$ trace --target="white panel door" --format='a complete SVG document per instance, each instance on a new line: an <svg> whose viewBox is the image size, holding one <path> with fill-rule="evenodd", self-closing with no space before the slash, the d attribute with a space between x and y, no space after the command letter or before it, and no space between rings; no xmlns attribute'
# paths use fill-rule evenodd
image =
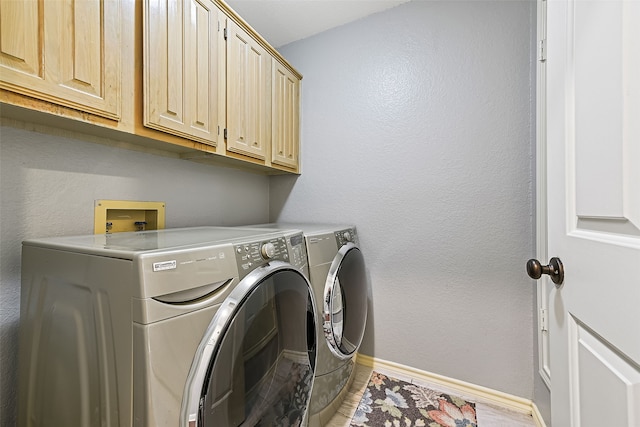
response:
<svg viewBox="0 0 640 427"><path fill-rule="evenodd" d="M548 254L562 259L565 269L565 282L551 291L549 305L550 323L552 424L559 427L640 426L640 24L640 1L598 0L549 0L548 14L547 98Z"/></svg>

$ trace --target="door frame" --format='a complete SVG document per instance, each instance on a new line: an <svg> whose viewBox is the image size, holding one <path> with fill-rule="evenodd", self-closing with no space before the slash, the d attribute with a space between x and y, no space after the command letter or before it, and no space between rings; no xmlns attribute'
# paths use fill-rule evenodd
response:
<svg viewBox="0 0 640 427"><path fill-rule="evenodd" d="M546 86L546 14L547 0L537 0L537 28L536 83L536 207L536 225L535 229L536 241L536 258L545 264L548 259L548 240L547 235L548 231L547 216L547 142L546 103L547 99ZM553 285L546 274L536 283L537 295L537 333L538 355L538 372L548 389L551 390L550 352L550 344L548 326L549 310L549 295Z"/></svg>

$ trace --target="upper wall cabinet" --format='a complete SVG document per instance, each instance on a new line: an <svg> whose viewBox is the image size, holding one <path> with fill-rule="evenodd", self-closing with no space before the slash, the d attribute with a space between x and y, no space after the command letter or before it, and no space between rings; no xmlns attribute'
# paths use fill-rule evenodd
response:
<svg viewBox="0 0 640 427"><path fill-rule="evenodd" d="M0 88L63 106L116 120L120 118L121 104L121 49L120 30L121 10L119 1L104 0L8 1L2 0L0 4L0 67L1 73Z"/></svg>
<svg viewBox="0 0 640 427"><path fill-rule="evenodd" d="M268 157L271 138L271 57L264 48L251 36L236 24L233 20L229 19L227 25L227 150L264 160Z"/></svg>
<svg viewBox="0 0 640 427"><path fill-rule="evenodd" d="M270 174L298 173L300 86L301 75L271 46L222 0L0 0L0 100L3 118L26 123L32 122L99 137L102 143L206 163L227 165Z"/></svg>
<svg viewBox="0 0 640 427"><path fill-rule="evenodd" d="M211 0L181 0L169 1L149 0L144 3L144 125L165 132L216 146L220 135L220 121L224 119L223 113L224 91L224 50L223 41L224 15Z"/></svg>
<svg viewBox="0 0 640 427"><path fill-rule="evenodd" d="M272 71L273 78L272 119L272 163L291 168L298 168L299 138L300 79L278 61L274 60Z"/></svg>

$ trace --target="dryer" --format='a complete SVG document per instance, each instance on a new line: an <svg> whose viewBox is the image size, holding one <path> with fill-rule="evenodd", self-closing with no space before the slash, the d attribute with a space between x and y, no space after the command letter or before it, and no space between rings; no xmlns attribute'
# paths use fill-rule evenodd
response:
<svg viewBox="0 0 640 427"><path fill-rule="evenodd" d="M242 229L218 227L193 228L30 240L23 243L19 375L19 425L187 427L219 426L290 425L305 420L316 363L315 307L310 284L306 276L306 250L300 231Z"/></svg>
<svg viewBox="0 0 640 427"><path fill-rule="evenodd" d="M316 372L309 410L309 426L323 425L334 415L344 399L354 372L354 357L364 336L367 313L368 286L364 258L359 248L356 227L351 225L325 224L272 223L252 226L268 229L300 229L304 233L309 267L309 277L316 302L317 333L319 337Z"/></svg>

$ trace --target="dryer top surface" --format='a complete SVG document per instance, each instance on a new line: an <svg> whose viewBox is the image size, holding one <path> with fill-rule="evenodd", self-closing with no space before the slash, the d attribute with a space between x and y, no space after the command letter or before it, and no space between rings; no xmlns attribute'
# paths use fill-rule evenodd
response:
<svg viewBox="0 0 640 427"><path fill-rule="evenodd" d="M252 225L251 227L266 229L291 230L300 230L307 236L326 234L332 234L338 231L341 231L349 229L355 229L355 225L346 224L324 223L270 223L266 224Z"/></svg>

